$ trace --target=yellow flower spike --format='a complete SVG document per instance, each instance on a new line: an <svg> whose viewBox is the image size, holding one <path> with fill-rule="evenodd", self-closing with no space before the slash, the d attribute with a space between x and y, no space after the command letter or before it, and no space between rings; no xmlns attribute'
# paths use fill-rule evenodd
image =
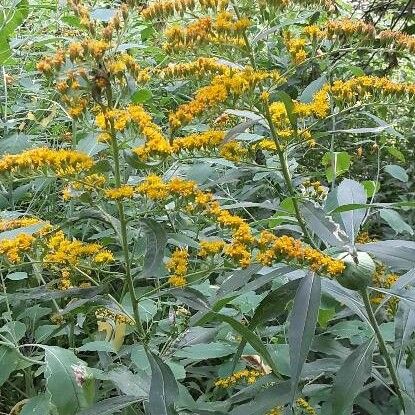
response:
<svg viewBox="0 0 415 415"><path fill-rule="evenodd" d="M123 185L123 186L116 188L108 189L104 190L104 194L108 199L113 200L119 200L132 198L134 194L134 187L129 185Z"/></svg>
<svg viewBox="0 0 415 415"><path fill-rule="evenodd" d="M15 155L6 155L0 158L0 174L8 172L15 173L25 170L35 171L39 169L47 168L54 171L59 176L72 175L87 171L94 165L93 159L87 154L73 150L57 150L45 148L36 148L27 150Z"/></svg>
<svg viewBox="0 0 415 415"><path fill-rule="evenodd" d="M185 277L187 273L188 267L188 261L189 255L186 249L180 248L176 248L173 252L170 258L166 263L166 267L172 275L169 278L168 282L173 286L177 287L181 287L185 285L187 281Z"/></svg>
<svg viewBox="0 0 415 415"><path fill-rule="evenodd" d="M22 233L11 239L6 239L0 240L0 254L5 256L9 262L13 263L17 263L21 261L22 255L30 251L35 240L35 237L26 233Z"/></svg>

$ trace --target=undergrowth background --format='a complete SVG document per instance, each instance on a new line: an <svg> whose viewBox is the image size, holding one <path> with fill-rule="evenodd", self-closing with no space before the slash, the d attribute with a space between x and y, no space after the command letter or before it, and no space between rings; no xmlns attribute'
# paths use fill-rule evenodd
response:
<svg viewBox="0 0 415 415"><path fill-rule="evenodd" d="M0 124L0 413L14 415L192 414L272 415L415 414L414 365L415 298L414 185L414 62L415 44L412 2L354 2L307 0L161 0L153 2L3 0L0 4Z"/></svg>

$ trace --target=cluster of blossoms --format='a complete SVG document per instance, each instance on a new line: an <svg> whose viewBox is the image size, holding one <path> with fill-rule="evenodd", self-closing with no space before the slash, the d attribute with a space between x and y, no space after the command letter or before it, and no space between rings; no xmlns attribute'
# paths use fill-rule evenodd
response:
<svg viewBox="0 0 415 415"><path fill-rule="evenodd" d="M384 265L377 265L376 270L373 276L373 286L386 289L390 289L395 283L398 279L400 277L396 274L388 272ZM391 297L388 301L386 308L387 312L391 315L394 315L396 312L399 300L395 297ZM374 291L371 299L372 303L378 305L382 302L386 295Z"/></svg>
<svg viewBox="0 0 415 415"><path fill-rule="evenodd" d="M92 258L92 261L99 264L113 261L113 256L111 252L103 248L100 244L92 243L87 243L77 240L73 240L67 239L63 232L64 231L58 231L48 238L46 245L47 252L43 259L45 263L59 264L62 265L75 266L83 259L88 258Z"/></svg>
<svg viewBox="0 0 415 415"><path fill-rule="evenodd" d="M228 377L217 379L215 382L215 386L221 388L229 388L242 381L244 381L248 384L254 384L258 378L264 375L262 371L245 369L234 373Z"/></svg>
<svg viewBox="0 0 415 415"><path fill-rule="evenodd" d="M320 181L315 181L307 180L302 183L303 189L303 194L305 195L309 198L313 198L317 200L321 200L325 198L327 196L328 190L327 188L322 185Z"/></svg>
<svg viewBox="0 0 415 415"><path fill-rule="evenodd" d="M57 150L46 148L36 148L27 150L15 155L6 155L0 158L0 173L31 173L42 169L46 169L54 171L60 177L73 175L90 170L94 163L93 159L88 155L79 151L62 149Z"/></svg>
<svg viewBox="0 0 415 415"><path fill-rule="evenodd" d="M313 271L334 276L341 274L344 270L345 266L343 262L330 257L313 248L303 246L300 241L286 235L278 237L268 231L262 231L257 241L260 252L255 259L263 265L269 266L276 262L287 261L293 261L297 263L308 267Z"/></svg>
<svg viewBox="0 0 415 415"><path fill-rule="evenodd" d="M178 78L185 78L192 76L205 79L206 77L218 74L226 74L229 70L229 66L218 62L217 59L204 57L200 57L194 61L183 63L171 63L166 67L158 71L158 75L163 79Z"/></svg>
<svg viewBox="0 0 415 415"><path fill-rule="evenodd" d="M22 255L29 252L32 248L32 246L36 238L33 236L26 233L22 233L10 239L4 239L0 240L0 255L4 256L9 262L13 263L17 263L21 261Z"/></svg>
<svg viewBox="0 0 415 415"><path fill-rule="evenodd" d="M246 18L238 18L228 11L221 11L214 20L209 16L200 18L186 27L182 27L175 25L168 28L165 33L167 40L165 47L167 51L175 51L178 49L185 49L209 42L218 43L227 43L239 45L243 45L242 37L251 22Z"/></svg>
<svg viewBox="0 0 415 415"><path fill-rule="evenodd" d="M38 224L42 222L38 218L22 217L20 218L10 219L0 220L0 232L2 232L25 227Z"/></svg>
<svg viewBox="0 0 415 415"><path fill-rule="evenodd" d="M141 12L142 16L146 19L150 20L158 18L164 18L172 16L176 13L182 14L188 11L193 11L198 6L204 9L224 10L228 5L228 0L159 0L152 3Z"/></svg>
<svg viewBox="0 0 415 415"><path fill-rule="evenodd" d="M180 105L178 109L169 115L170 127L175 130L191 122L195 117L216 106L225 102L230 96L234 97L238 97L247 92L252 90L260 83L266 80L272 80L274 85L280 83L283 79L278 71L256 71L248 67L244 69L232 71L230 68L226 74L215 76L209 85L201 88L196 92L195 96L190 102Z"/></svg>
<svg viewBox="0 0 415 415"><path fill-rule="evenodd" d="M169 259L166 264L166 268L168 269L171 274L168 281L172 286L179 287L186 285L186 276L188 269L188 261L189 255L186 249L179 248L174 251Z"/></svg>
<svg viewBox="0 0 415 415"><path fill-rule="evenodd" d="M221 240L201 241L198 255L202 257L222 253L245 269L253 262L252 251L256 248L260 249L255 259L266 266L278 261L294 262L299 265L309 267L313 270L333 276L339 275L344 269L343 261L335 260L317 250L303 246L301 242L288 236L278 237L269 232L263 232L257 239L253 236L250 226L240 217L221 207L219 203L211 193L201 191L194 182L176 178L166 182L161 177L154 175L149 175L138 186L129 186L126 192L129 198L131 194L139 194L148 198L148 199L165 203L172 198L181 198L185 203L186 209L192 213L197 213L205 217L213 219L220 227L231 231L231 240L227 243ZM167 265L172 274L170 281L173 285L182 286L185 282L185 276L188 266L188 252L183 250L176 250Z"/></svg>
<svg viewBox="0 0 415 415"><path fill-rule="evenodd" d="M102 320L104 321L109 320L113 321L117 324L121 324L132 325L134 324L134 321L127 315L121 312L112 309L101 307L95 311L95 316L97 320Z"/></svg>
<svg viewBox="0 0 415 415"><path fill-rule="evenodd" d="M292 38L289 32L286 32L284 38L285 43L286 47L292 58L294 64L299 65L305 61L307 57L307 53L305 49L306 43L306 39L298 38Z"/></svg>

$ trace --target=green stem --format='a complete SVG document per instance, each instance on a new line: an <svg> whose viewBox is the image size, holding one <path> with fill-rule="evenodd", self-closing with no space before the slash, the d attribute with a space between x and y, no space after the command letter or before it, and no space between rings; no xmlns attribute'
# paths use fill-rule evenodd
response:
<svg viewBox="0 0 415 415"><path fill-rule="evenodd" d="M373 330L374 330L379 345L379 349L385 361L391 377L394 387L396 393L399 399L402 409L405 410L405 406L396 371L387 348L372 308L368 292L366 288L362 290L361 289L361 293L367 314Z"/></svg>
<svg viewBox="0 0 415 415"><path fill-rule="evenodd" d="M285 183L292 200L295 214L299 225L304 235L304 240L314 248L317 248L309 232L305 222L301 214L297 199L297 194L292 184L289 170L286 158L281 146L279 138L274 126L270 112L267 104L264 105L265 111L265 116L270 128L271 134L277 148L277 154L280 162ZM243 37L248 56L251 64L254 70L257 70L254 53L245 31L243 33ZM237 18L240 19L241 15L238 7L234 1L232 0L232 4ZM260 92L264 91L260 85L259 85Z"/></svg>
<svg viewBox="0 0 415 415"><path fill-rule="evenodd" d="M123 205L121 201L117 201L116 204L118 209L120 224L120 229L121 245L124 257L125 267L125 277L130 297L137 331L142 340L144 341L146 336L141 319L139 315L138 302L134 288L134 284L131 272L131 266L127 232L127 222ZM116 187L120 187L122 182L121 179L120 160L118 143L116 137L116 132L112 120L109 121L110 128L112 148L114 163L114 175ZM111 88L109 85L107 89L108 107L111 107L112 95Z"/></svg>

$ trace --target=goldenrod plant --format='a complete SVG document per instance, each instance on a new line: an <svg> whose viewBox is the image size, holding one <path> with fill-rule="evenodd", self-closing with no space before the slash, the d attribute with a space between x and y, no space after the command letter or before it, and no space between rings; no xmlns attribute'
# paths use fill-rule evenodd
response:
<svg viewBox="0 0 415 415"><path fill-rule="evenodd" d="M0 63L2 67L2 136L0 143L0 265L1 285L0 367L1 413L18 415L177 414L285 415L415 414L413 383L413 276L415 268L413 169L414 36L380 21L376 25L354 16L348 3L335 0L160 0L38 2L22 0L6 3L0 21ZM391 55L400 65L387 64Z"/></svg>

